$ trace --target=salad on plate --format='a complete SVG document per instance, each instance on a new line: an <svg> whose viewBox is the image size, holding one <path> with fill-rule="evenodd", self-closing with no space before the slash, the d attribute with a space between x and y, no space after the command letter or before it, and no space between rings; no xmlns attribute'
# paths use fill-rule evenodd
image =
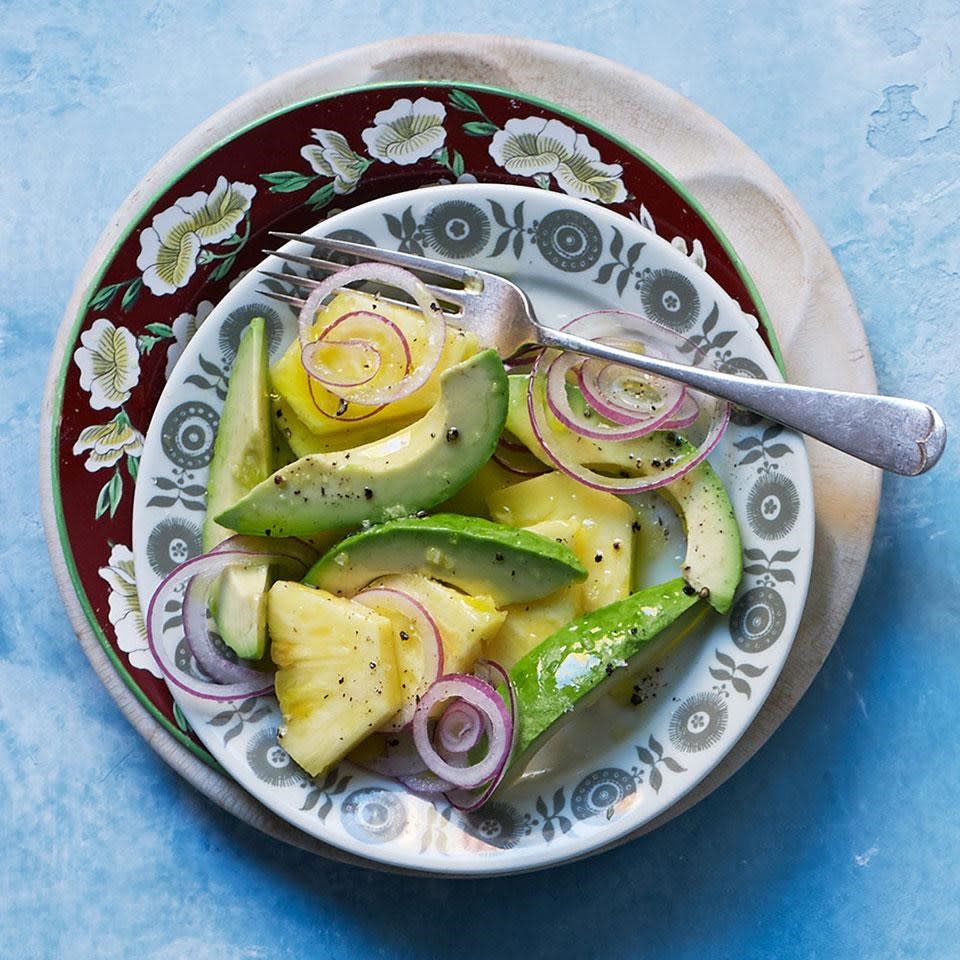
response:
<svg viewBox="0 0 960 960"><path fill-rule="evenodd" d="M507 364L468 330L450 323L413 273L365 263L341 271L316 287L299 314L297 339L270 365L267 321L254 317L243 332L231 372L210 463L202 553L168 573L152 596L146 618L149 646L169 683L192 698L224 702L275 693L283 717L276 741L309 776L321 775L345 759L427 797L439 795L463 811L481 808L504 781L518 774L565 720L584 710L614 674L663 657L705 609L728 613L742 575L740 531L724 484L707 461L731 415L726 404L681 385L616 364L547 349ZM697 345L666 326L624 310L598 310L574 319L566 328L582 336L688 363L706 362ZM645 583L637 502L652 493L670 505L686 530L685 553L673 579Z"/></svg>

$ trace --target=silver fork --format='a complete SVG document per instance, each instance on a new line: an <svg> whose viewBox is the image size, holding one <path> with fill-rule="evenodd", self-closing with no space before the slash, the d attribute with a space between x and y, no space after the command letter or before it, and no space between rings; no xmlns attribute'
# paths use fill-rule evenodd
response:
<svg viewBox="0 0 960 960"><path fill-rule="evenodd" d="M452 322L475 333L481 342L495 349L503 359L513 358L534 347L548 347L613 361L686 384L803 433L866 462L902 475L916 476L935 466L946 444L946 427L939 413L929 405L909 399L851 393L748 378L625 351L544 326L536 319L533 307L523 290L511 281L491 273L425 257L344 241L276 231L271 234L283 240L300 241L328 254L347 254L353 262L366 261L401 266L418 275ZM328 274L342 269L346 264L326 258L266 250L262 251ZM259 272L306 291L320 283L319 279L263 270ZM306 298L270 292L269 297L300 307Z"/></svg>

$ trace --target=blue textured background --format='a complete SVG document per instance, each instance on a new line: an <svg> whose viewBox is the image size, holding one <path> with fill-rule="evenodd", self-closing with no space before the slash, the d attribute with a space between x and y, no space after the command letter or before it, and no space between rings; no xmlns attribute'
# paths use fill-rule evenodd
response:
<svg viewBox="0 0 960 960"><path fill-rule="evenodd" d="M219 810L179 779L140 739L108 697L71 633L49 568L36 497L37 420L51 344L76 275L110 215L149 166L185 133L235 96L295 65L358 43L435 30L489 30L569 43L636 67L693 99L743 137L793 189L833 249L863 314L883 391L924 396L959 424L957 318L960 282L960 13L956 0L685 3L612 0L549 6L532 0L496 0L480 22L475 7L447 0L238 3L157 1L122 19L114 0L40 4L0 0L0 461L6 471L0 500L0 889L0 956L217 960L224 958L515 956L786 958L948 958L960 951L960 755L956 725L960 695L957 440L935 473L918 480L887 479L874 550L850 620L810 692L758 756L708 800L653 835L594 860L523 878L458 883L394 878L327 863L276 844Z"/></svg>

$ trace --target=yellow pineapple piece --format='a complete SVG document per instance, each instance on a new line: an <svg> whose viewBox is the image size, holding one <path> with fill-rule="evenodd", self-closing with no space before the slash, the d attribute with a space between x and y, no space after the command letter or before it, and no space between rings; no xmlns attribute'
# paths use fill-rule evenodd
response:
<svg viewBox="0 0 960 960"><path fill-rule="evenodd" d="M511 605L505 608L506 622L497 635L485 645L485 655L509 668L528 652L563 626L582 615L624 598L629 594L633 557L633 509L615 495L589 488L558 472L552 472L492 492L487 499L491 518L497 522L526 529L557 540L570 547L587 570L587 579L532 603Z"/></svg>
<svg viewBox="0 0 960 960"><path fill-rule="evenodd" d="M283 720L278 742L303 769L313 776L332 766L371 733L385 724L398 710L402 701L391 622L363 605L299 583L278 580L270 590L268 600L268 626L271 638L271 656L278 668L274 682Z"/></svg>
<svg viewBox="0 0 960 960"><path fill-rule="evenodd" d="M301 344L296 339L270 369L272 388L285 402L307 430L323 438L346 435L349 439L347 446L356 445L357 430L383 429L381 436L395 431L403 423L409 423L423 415L438 400L440 373L480 351L480 344L473 334L448 325L445 344L439 363L426 383L407 397L397 400L360 421L351 419L374 408L349 403L344 411L339 399L315 381L311 381L301 363ZM388 318L402 331L410 346L412 363L416 367L418 348L425 321L420 309L386 302L362 291L344 290L318 312L313 329L318 333L340 316L355 311L374 311Z"/></svg>
<svg viewBox="0 0 960 960"><path fill-rule="evenodd" d="M373 584L398 589L418 600L434 619L440 632L444 655L444 674L470 672L477 657L481 655L484 643L497 634L507 616L496 607L491 598L483 596L470 596L431 579L415 574L385 576Z"/></svg>
<svg viewBox="0 0 960 960"><path fill-rule="evenodd" d="M575 589L562 589L542 599L528 603L509 605L503 609L506 619L500 630L484 644L484 655L509 669L523 656L562 627L579 617L583 612L578 585Z"/></svg>
<svg viewBox="0 0 960 960"><path fill-rule="evenodd" d="M490 519L489 509L487 503L489 496L499 490L522 481L522 477L503 468L493 460L489 460L481 468L455 495L435 508L437 512L465 515Z"/></svg>
<svg viewBox="0 0 960 960"><path fill-rule="evenodd" d="M270 398L274 429L278 431L297 459L311 454L339 451L372 442L406 427L419 417L400 419L383 419L371 418L375 421L368 426L364 420L354 424L352 429L323 434L314 433L297 415L292 406L278 392L272 392Z"/></svg>
<svg viewBox="0 0 960 960"><path fill-rule="evenodd" d="M552 472L492 493L488 499L492 520L512 526L533 529L545 521L568 521L575 526L575 534L567 543L588 571L587 580L574 588L582 591L583 612L590 612L629 596L633 558L633 533L634 511L627 503L611 493L594 490L558 472Z"/></svg>

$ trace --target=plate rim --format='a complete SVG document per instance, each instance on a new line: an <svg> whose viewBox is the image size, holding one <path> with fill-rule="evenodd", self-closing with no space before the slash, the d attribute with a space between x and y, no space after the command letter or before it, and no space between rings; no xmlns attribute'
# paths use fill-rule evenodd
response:
<svg viewBox="0 0 960 960"><path fill-rule="evenodd" d="M745 735L774 690L788 659L801 624L811 581L815 541L816 511L812 473L804 437L795 431L789 431L798 440L804 463L800 470L804 477L804 486L809 495L809 522L801 534L804 551L802 585L791 609L797 611L796 627L775 668L769 675L769 686L763 700L751 698L744 708L739 733L717 758L712 758L706 769L682 789L670 804L638 823L634 823L595 844L588 840L584 846L569 854L541 859L536 855L551 848L543 846L526 848L522 864L502 862L501 858L467 857L446 862L445 869L436 864L429 868L418 867L413 856L409 863L401 857L387 858L386 851L375 845L366 845L346 837L343 845L307 829L280 813L243 780L235 778L227 767L220 767L235 784L266 806L292 828L305 832L312 838L354 856L365 856L378 865L418 875L433 873L443 876L478 876L491 877L547 869L590 856L616 845L653 822L700 785L735 747ZM487 191L523 194L533 199L546 192L526 185L491 183L420 187L383 196L354 207L329 220L321 221L305 232L318 231L334 219L354 214L372 207L388 207L396 201L433 194L445 195L452 190L469 196ZM725 300L728 308L740 314L743 331L756 338L756 348L769 356L775 371L778 367L756 330L750 330L749 317L716 279L703 271L706 285L714 287L718 296ZM550 190L549 194L560 205L567 204L574 210L594 209L609 219L621 219L619 214L608 208ZM630 230L645 234L651 233L641 224L628 220ZM135 504L148 494L138 487ZM148 434L160 428L158 422L152 419ZM654 233L658 242L666 248L670 243ZM292 241L285 244L275 255L296 243ZM477 869L473 862L490 865L484 869ZM257 270L256 266L250 271L251 285L257 282L251 275ZM137 529L134 522L134 544ZM135 556L142 552L134 549Z"/></svg>
<svg viewBox="0 0 960 960"><path fill-rule="evenodd" d="M44 504L52 508L52 517L45 522L54 524L62 562L61 571L78 606L75 615L83 619L124 684L158 723L190 752L219 771L219 765L185 733L165 718L139 686L113 649L83 590L65 528L65 512L60 491L60 467L58 455L61 421L52 414L61 411L72 354L65 346L75 342L100 282L121 247L126 244L147 213L174 184L210 156L248 132L286 114L347 95L411 87L456 88L525 101L577 123L605 137L652 169L699 215L724 250L746 287L757 311L757 319L768 335L771 353L779 370L784 372L784 362L779 342L756 284L724 232L703 207L671 173L648 154L602 126L542 97L492 85L465 81L428 79L415 81L399 80L355 85L304 98L250 120L193 156L157 185L152 185L150 196L142 201L99 261L88 282L81 288L75 311L69 303L61 328L48 371L49 396L44 398L44 426L51 424L49 436L41 436L41 458L45 448L49 459L41 464L41 473L49 469L49 486L42 484L41 494ZM65 595L64 582L57 576L61 594Z"/></svg>

